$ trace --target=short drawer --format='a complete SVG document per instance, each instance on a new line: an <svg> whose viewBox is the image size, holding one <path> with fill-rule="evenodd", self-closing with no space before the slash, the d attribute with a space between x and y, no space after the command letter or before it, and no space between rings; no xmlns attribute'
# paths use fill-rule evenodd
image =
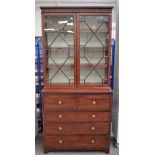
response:
<svg viewBox="0 0 155 155"><path fill-rule="evenodd" d="M84 149L88 150L92 148L96 149L103 148L108 148L109 146L109 137L108 135L98 136L93 136L89 135L91 136L46 136L46 148L55 150L56 149L62 150L65 149L79 149L86 150Z"/></svg>
<svg viewBox="0 0 155 155"><path fill-rule="evenodd" d="M44 131L46 135L55 135L53 134L64 135L62 134L66 135L68 134L72 135L71 134L77 135L82 134L109 134L110 132L110 122L105 122L101 123L53 123L46 125Z"/></svg>
<svg viewBox="0 0 155 155"><path fill-rule="evenodd" d="M77 111L73 112L64 111L58 112L52 112L46 111L45 113L44 111L44 116L45 124L47 124L49 122L89 122L102 121L100 122L105 121L110 121L111 117L111 113L109 112L96 112L98 111L90 112L83 111L81 112Z"/></svg>
<svg viewBox="0 0 155 155"><path fill-rule="evenodd" d="M86 95L84 96L80 96L78 99L78 109L81 110L111 110L111 98L109 96L95 95Z"/></svg>
<svg viewBox="0 0 155 155"><path fill-rule="evenodd" d="M72 95L48 95L44 96L44 110L59 110L72 109L70 110L76 109L77 103L76 96Z"/></svg>

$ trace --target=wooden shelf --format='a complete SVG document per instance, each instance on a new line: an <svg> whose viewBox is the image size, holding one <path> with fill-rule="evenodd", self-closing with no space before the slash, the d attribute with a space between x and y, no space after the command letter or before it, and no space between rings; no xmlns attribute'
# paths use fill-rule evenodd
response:
<svg viewBox="0 0 155 155"><path fill-rule="evenodd" d="M74 34L74 30L72 29L66 29L62 30L43 30L47 33L60 33L61 32L62 33L66 33L74 35L72 34ZM44 28L47 29L51 29L49 28ZM69 32L68 33L68 31L69 31ZM72 32L71 33L71 31L72 31Z"/></svg>
<svg viewBox="0 0 155 155"><path fill-rule="evenodd" d="M55 64L50 64L46 66L48 67L46 68L50 69L53 68L51 69L56 68L57 68L57 66L61 67L60 66L63 64L57 64L57 65ZM84 64L80 64L80 67L92 67L93 65L93 67L97 64L91 64L91 65L87 63L82 63ZM98 68L106 68L109 66L106 64L100 63L95 67ZM64 68L70 67L74 67L74 64L64 64L62 68L63 68L66 67Z"/></svg>
<svg viewBox="0 0 155 155"><path fill-rule="evenodd" d="M45 51L49 52L49 50L60 50L64 49L62 50L66 49L67 50L73 48L74 50L74 46L72 45L68 47L52 47L54 48L50 47L45 47Z"/></svg>
<svg viewBox="0 0 155 155"><path fill-rule="evenodd" d="M63 29L65 30L60 30L56 31L52 30L46 30L48 31L43 30L47 33L60 33L58 32L71 34L73 35L74 34L74 30L73 29L69 30L71 29ZM99 29L96 33L98 32L100 33L104 32L102 33L108 33L108 29L100 29L102 30ZM80 29L80 32L86 32L91 33L93 32L89 29ZM71 30L72 32L73 33L70 32ZM69 31L69 32L68 33L68 31Z"/></svg>
<svg viewBox="0 0 155 155"><path fill-rule="evenodd" d="M100 29L102 30L98 30L98 31L94 33L103 33L101 32L105 33L109 33L108 30L109 29ZM88 32L92 33L93 32L89 29L80 29L80 32L87 32L90 33Z"/></svg>
<svg viewBox="0 0 155 155"><path fill-rule="evenodd" d="M50 47L46 47L45 49L47 52L51 52L48 50L53 50L51 51L55 50L59 50L64 49L62 50L66 49L64 50L73 49L74 49L74 46L71 45L70 47L53 47L55 48ZM91 50L98 50L100 49L105 50L103 49L108 50L108 46L100 47L88 47L80 46L80 49L84 49L83 48ZM89 52L89 51L88 50L88 52Z"/></svg>
<svg viewBox="0 0 155 155"><path fill-rule="evenodd" d="M80 67L92 67L92 66L96 68L107 68L107 64L103 64L102 62L102 64L100 63L95 67L96 64L90 64L92 65L88 64L80 64Z"/></svg>

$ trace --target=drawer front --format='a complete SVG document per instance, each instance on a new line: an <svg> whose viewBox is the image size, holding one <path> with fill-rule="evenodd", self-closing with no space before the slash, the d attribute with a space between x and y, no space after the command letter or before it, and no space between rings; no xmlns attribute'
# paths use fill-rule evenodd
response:
<svg viewBox="0 0 155 155"><path fill-rule="evenodd" d="M74 112L64 112L66 111L58 112L50 112L46 111L48 112L44 112L44 116L45 124L49 123L50 122L89 122L102 121L100 122L106 121L110 121L111 119L111 113L109 112L95 112L97 111L91 112L83 112L85 111L81 112L76 111Z"/></svg>
<svg viewBox="0 0 155 155"><path fill-rule="evenodd" d="M44 110L61 110L68 109L75 110L77 105L77 103L76 96L72 95L47 95L49 96L44 96Z"/></svg>
<svg viewBox="0 0 155 155"><path fill-rule="evenodd" d="M84 95L86 96L81 96L79 97L78 108L80 110L111 110L111 100L110 96L96 95Z"/></svg>
<svg viewBox="0 0 155 155"><path fill-rule="evenodd" d="M64 134L66 135L67 133L68 135L71 134L77 135L80 134L109 134L110 132L110 122L105 122L101 123L75 123L77 124L73 123L65 123L67 124L61 123L54 123L46 125L44 130L46 135L58 134L59 135Z"/></svg>
<svg viewBox="0 0 155 155"><path fill-rule="evenodd" d="M97 148L108 148L109 146L109 137L108 135L104 135L102 136L46 136L46 148L51 149L60 149L58 150L64 149L71 148L71 147L75 149L80 149L81 147L84 151L84 149Z"/></svg>

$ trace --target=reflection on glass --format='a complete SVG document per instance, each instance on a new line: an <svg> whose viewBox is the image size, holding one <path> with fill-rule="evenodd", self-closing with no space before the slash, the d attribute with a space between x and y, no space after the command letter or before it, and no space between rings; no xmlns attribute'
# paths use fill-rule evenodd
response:
<svg viewBox="0 0 155 155"><path fill-rule="evenodd" d="M67 16L45 16L44 21L45 47L47 50L47 69L48 67L47 76L47 82L50 84L69 84L74 83L74 40L73 17Z"/></svg>
<svg viewBox="0 0 155 155"><path fill-rule="evenodd" d="M107 66L108 54L107 49L109 35L108 37L108 20L109 20L107 16L80 16L80 84L107 84Z"/></svg>

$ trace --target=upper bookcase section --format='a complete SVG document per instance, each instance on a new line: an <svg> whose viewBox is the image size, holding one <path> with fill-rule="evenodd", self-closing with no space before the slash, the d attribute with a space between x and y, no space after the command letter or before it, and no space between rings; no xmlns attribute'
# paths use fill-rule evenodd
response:
<svg viewBox="0 0 155 155"><path fill-rule="evenodd" d="M79 87L110 87L110 75L111 53L111 31L112 7L41 7L42 11L42 15L43 53L43 60L44 86L51 87Z"/></svg>

